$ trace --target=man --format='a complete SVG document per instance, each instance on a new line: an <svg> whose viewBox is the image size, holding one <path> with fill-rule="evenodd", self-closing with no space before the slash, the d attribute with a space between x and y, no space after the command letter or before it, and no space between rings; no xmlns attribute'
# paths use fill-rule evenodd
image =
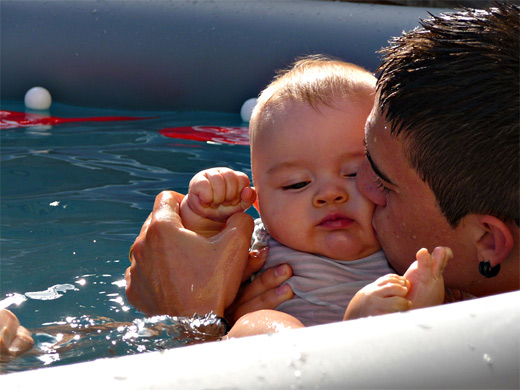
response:
<svg viewBox="0 0 520 390"><path fill-rule="evenodd" d="M392 266L400 273L405 272L419 245L432 249L436 245L450 246L455 256L445 271L446 285L479 296L519 289L518 240L519 195L519 19L518 6L509 5L487 13L480 11L462 13L458 16L434 18L423 23L423 28L394 39L384 51L385 57L378 80L379 102L370 115L366 128L366 160L358 175L358 185L363 193L376 204L373 225ZM498 275L480 275L485 267Z"/></svg>
<svg viewBox="0 0 520 390"><path fill-rule="evenodd" d="M391 264L401 274L414 260L416 251L422 247L448 246L453 250L454 258L444 272L446 286L455 293L451 298L479 297L519 289L519 103L519 6L500 5L488 11L466 10L424 21L422 27L393 40L380 67L377 99L366 126L366 160L357 177L359 190L376 204L372 225ZM181 194L167 192L160 195L132 250L132 265L127 272L127 294L131 303L147 314L163 313L181 315L213 311L220 317L230 305L238 290L241 275L247 276L262 265L261 255L247 260L246 251L253 222L245 214L233 215L224 231L208 241L183 229L178 214ZM259 309L273 308L291 296L290 292L276 288L291 275L287 267L264 273L247 287L233 305L234 317Z"/></svg>

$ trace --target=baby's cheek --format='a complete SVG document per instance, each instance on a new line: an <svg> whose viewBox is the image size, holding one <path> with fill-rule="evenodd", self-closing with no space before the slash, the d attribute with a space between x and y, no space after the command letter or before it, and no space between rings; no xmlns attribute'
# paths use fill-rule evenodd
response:
<svg viewBox="0 0 520 390"><path fill-rule="evenodd" d="M298 241L297 233L301 231L304 227L301 221L299 222L295 219L295 215L286 208L280 208L271 209L266 219L264 219L264 214L262 214L262 220L269 234L276 240L286 245L290 245L294 241Z"/></svg>

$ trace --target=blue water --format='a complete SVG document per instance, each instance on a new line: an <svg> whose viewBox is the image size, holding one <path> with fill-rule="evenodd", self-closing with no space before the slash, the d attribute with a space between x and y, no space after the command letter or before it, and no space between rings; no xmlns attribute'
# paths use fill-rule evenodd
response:
<svg viewBox="0 0 520 390"><path fill-rule="evenodd" d="M218 144L168 138L158 133L161 128L198 125L243 126L239 114L196 112L134 112L80 108L54 104L51 110L52 116L71 117L110 116L133 116L154 117L142 121L61 124L50 127L36 127L1 130L0 211L0 306L7 307L17 315L23 325L32 330L36 329L36 346L31 353L0 366L2 372L10 372L173 347L190 342L165 331L153 336L143 333L134 338L135 324L144 316L129 305L124 292L124 272L128 265L128 250L152 208L155 196L166 188L186 193L190 178L199 170L214 166L226 166L250 174L249 147L240 145ZM23 104L3 101L1 110L24 111Z"/></svg>

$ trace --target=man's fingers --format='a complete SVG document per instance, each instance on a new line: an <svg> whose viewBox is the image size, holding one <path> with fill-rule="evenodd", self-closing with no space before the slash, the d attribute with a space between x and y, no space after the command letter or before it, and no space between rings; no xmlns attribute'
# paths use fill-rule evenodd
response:
<svg viewBox="0 0 520 390"><path fill-rule="evenodd" d="M146 232L151 221L152 217L152 213L151 212L143 224L140 231L140 235L142 235L146 234Z"/></svg>
<svg viewBox="0 0 520 390"><path fill-rule="evenodd" d="M292 276L292 270L290 266L286 264L281 265L267 270L255 279L243 290L244 294L239 299L238 303L246 302L264 294L268 291L275 289L279 287Z"/></svg>
<svg viewBox="0 0 520 390"><path fill-rule="evenodd" d="M292 298L294 294L289 284L281 285L292 276L292 270L289 265L284 264L277 267L269 269L256 278L249 284L241 288L237 298L227 311L231 320L235 321L243 315L257 310L268 309L274 309L283 302Z"/></svg>
<svg viewBox="0 0 520 390"><path fill-rule="evenodd" d="M254 228L254 222L252 217L247 214L243 213L236 213L231 216L227 221L224 229L219 235L227 231L234 232L231 234L236 234L243 237L247 240L247 244L249 248L250 244L251 238Z"/></svg>
<svg viewBox="0 0 520 390"><path fill-rule="evenodd" d="M247 265L242 278L242 283L251 278L253 274L261 270L264 265L267 258L268 251L268 247L264 247L259 250L250 251Z"/></svg>
<svg viewBox="0 0 520 390"><path fill-rule="evenodd" d="M244 213L238 213L233 215L229 218L225 227L222 231L210 239L214 244L220 247L221 252L216 253L225 253L227 257L231 257L235 259L235 263L231 263L227 262L227 258L218 258L217 261L223 261L229 266L233 266L233 272L240 272L237 286L237 291L247 263L251 238L254 227L254 222L251 216ZM236 263L237 261L242 263Z"/></svg>
<svg viewBox="0 0 520 390"><path fill-rule="evenodd" d="M137 290L132 281L137 277L138 273L131 277L132 269L136 267L136 263L134 263L129 267L128 267L125 273L126 287L125 289L126 295L129 301L135 308L139 310L143 310L143 307L141 299L142 298L141 293ZM137 282L135 285L138 285Z"/></svg>
<svg viewBox="0 0 520 390"><path fill-rule="evenodd" d="M151 216L151 220L149 224L158 221L164 221L176 228L184 228L180 214L180 205L185 195L172 191L162 191L156 198L154 206L154 210Z"/></svg>

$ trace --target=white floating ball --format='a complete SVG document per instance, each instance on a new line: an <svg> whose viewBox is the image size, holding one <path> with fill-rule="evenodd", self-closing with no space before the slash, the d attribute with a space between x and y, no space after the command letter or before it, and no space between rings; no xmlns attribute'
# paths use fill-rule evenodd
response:
<svg viewBox="0 0 520 390"><path fill-rule="evenodd" d="M48 90L42 87L34 87L27 91L24 99L25 105L28 109L37 110L47 110L50 108L52 101L51 95Z"/></svg>
<svg viewBox="0 0 520 390"><path fill-rule="evenodd" d="M241 117L244 122L249 122L254 108L257 102L257 98L251 98L247 100L242 104L241 111L240 110Z"/></svg>

